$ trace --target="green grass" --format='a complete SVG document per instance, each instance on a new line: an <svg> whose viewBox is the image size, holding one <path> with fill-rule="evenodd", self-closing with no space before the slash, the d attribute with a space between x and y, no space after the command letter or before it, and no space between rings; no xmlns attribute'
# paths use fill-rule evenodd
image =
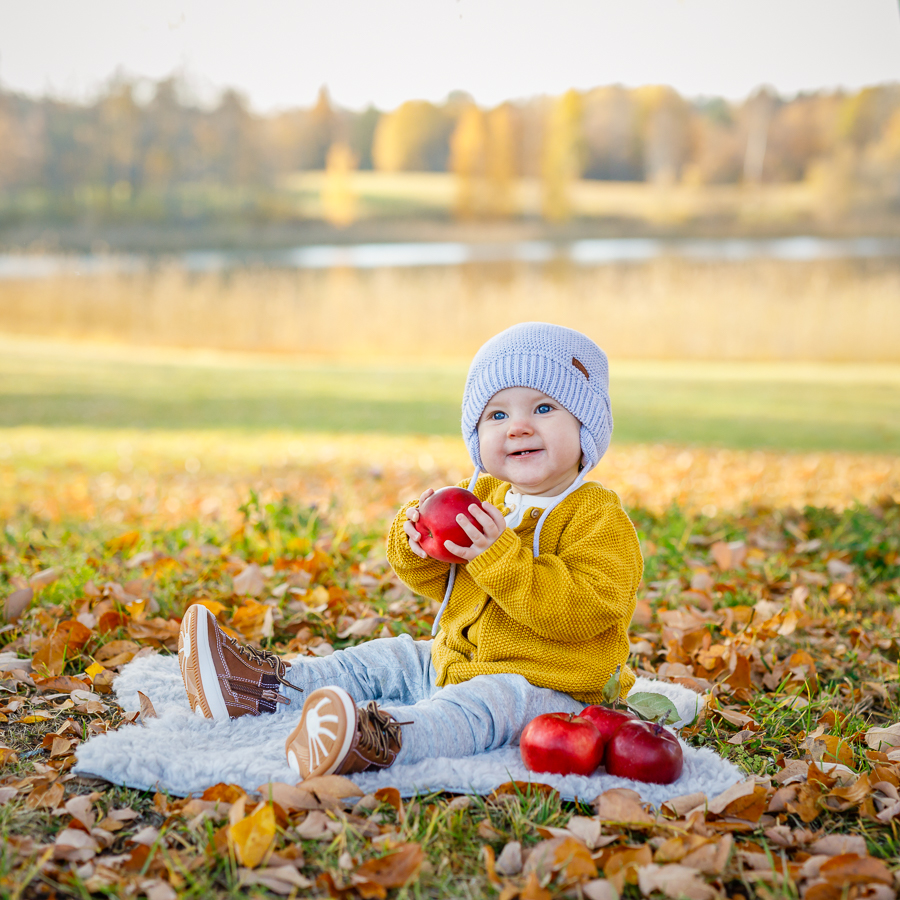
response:
<svg viewBox="0 0 900 900"><path fill-rule="evenodd" d="M406 364L315 362L276 357L181 354L7 340L0 342L0 428L53 427L187 431L221 430L313 433L456 436L466 368L464 363ZM646 363L626 362L613 367L612 388L616 441L684 443L749 449L832 450L896 453L900 448L900 366Z"/></svg>

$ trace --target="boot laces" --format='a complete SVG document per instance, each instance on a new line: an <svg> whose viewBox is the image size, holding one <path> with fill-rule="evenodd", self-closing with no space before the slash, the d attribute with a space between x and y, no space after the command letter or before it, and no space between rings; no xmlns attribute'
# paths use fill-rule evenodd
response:
<svg viewBox="0 0 900 900"><path fill-rule="evenodd" d="M283 660L270 651L255 648L247 644L243 644L230 636L226 636L229 641L241 655L254 665L270 667L277 681L283 685L303 693L303 689L292 684L285 678L286 666Z"/></svg>
<svg viewBox="0 0 900 900"><path fill-rule="evenodd" d="M375 754L379 760L383 761L388 759L392 750L392 742L399 749L401 742L400 726L411 724L413 722L396 722L390 714L380 709L374 701L369 701L365 708L359 709L358 713L359 741L364 749Z"/></svg>

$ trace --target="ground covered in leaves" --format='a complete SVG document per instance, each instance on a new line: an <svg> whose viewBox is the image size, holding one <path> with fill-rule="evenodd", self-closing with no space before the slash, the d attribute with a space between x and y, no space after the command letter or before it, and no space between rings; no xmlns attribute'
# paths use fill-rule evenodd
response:
<svg viewBox="0 0 900 900"><path fill-rule="evenodd" d="M187 799L120 788L71 774L78 745L93 735L154 714L150 703L139 714L125 715L115 704L111 684L123 666L140 654L174 652L185 606L204 602L238 636L288 656L323 655L378 635L427 636L436 609L401 586L384 561L383 531L396 495L415 496L426 481L442 484L449 472L393 474L370 470L351 503L338 489L335 469L300 491L242 492L231 508L225 493L203 514L201 497L121 515L85 516L71 504L92 498L97 477L68 472L66 484L84 489L11 508L0 541L0 722L0 895L7 897L174 896L467 897L691 897L894 898L900 813L900 612L900 507L891 497L844 508L755 506L725 513L705 505L631 508L647 562L632 631L633 664L639 672L693 687L709 701L684 738L730 758L747 773L747 779L719 797L687 796L650 810L628 791L611 791L580 804L563 803L553 791L510 784L488 797L423 796L404 802L393 789L360 798L341 777L264 787L258 796L224 783ZM109 502L137 502L119 489L120 471Z"/></svg>

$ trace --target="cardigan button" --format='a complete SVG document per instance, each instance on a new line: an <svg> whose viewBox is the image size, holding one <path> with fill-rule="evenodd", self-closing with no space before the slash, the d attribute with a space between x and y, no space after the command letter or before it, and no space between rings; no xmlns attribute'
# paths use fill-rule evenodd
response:
<svg viewBox="0 0 900 900"><path fill-rule="evenodd" d="M534 508L531 512L531 517L534 518L539 518L541 514L541 510L537 509L539 508Z"/></svg>

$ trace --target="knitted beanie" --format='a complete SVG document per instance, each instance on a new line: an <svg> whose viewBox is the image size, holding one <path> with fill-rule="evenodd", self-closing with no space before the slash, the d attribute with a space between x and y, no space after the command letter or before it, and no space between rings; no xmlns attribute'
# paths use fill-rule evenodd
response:
<svg viewBox="0 0 900 900"><path fill-rule="evenodd" d="M530 322L515 325L492 338L483 345L472 361L465 386L462 407L462 433L474 465L483 470L477 428L478 422L490 398L499 391L511 387L527 387L541 391L558 402L581 422L581 446L586 471L596 466L608 447L613 426L609 393L608 364L606 355L593 341L578 331L548 323Z"/></svg>

